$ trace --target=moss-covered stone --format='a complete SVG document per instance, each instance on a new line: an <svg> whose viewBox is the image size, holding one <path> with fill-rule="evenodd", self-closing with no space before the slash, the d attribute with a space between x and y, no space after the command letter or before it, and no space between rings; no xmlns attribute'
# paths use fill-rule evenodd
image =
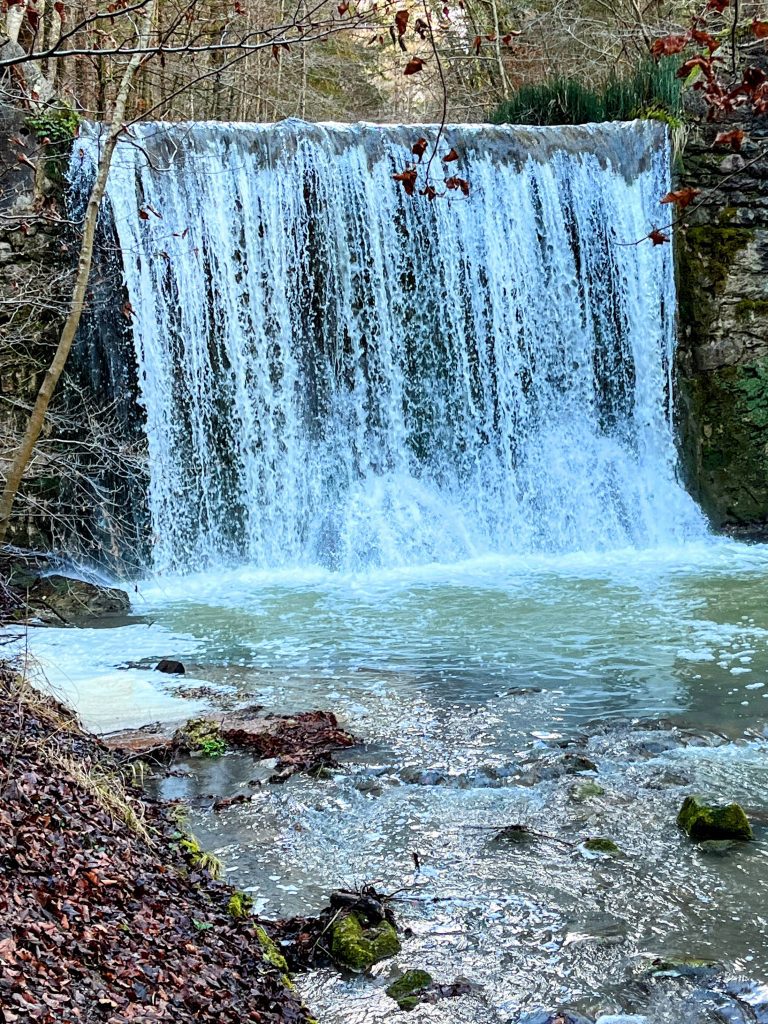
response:
<svg viewBox="0 0 768 1024"><path fill-rule="evenodd" d="M286 986L291 989L295 988L294 984L291 977L286 959L275 942L270 937L262 926L256 926L255 930L256 936L264 955L265 960L280 972Z"/></svg>
<svg viewBox="0 0 768 1024"><path fill-rule="evenodd" d="M743 298L737 303L734 309L734 314L737 320L743 322L747 322L759 317L768 317L768 299L755 299Z"/></svg>
<svg viewBox="0 0 768 1024"><path fill-rule="evenodd" d="M591 837L584 841L583 846L587 851L612 855L620 853L620 849L616 843L605 837Z"/></svg>
<svg viewBox="0 0 768 1024"><path fill-rule="evenodd" d="M400 1010L410 1010L416 1007L421 1001L421 994L433 984L433 979L428 972L418 969L411 969L406 972L386 989L386 994L398 1003Z"/></svg>
<svg viewBox="0 0 768 1024"><path fill-rule="evenodd" d="M689 796L685 800L678 814L677 823L692 840L729 839L748 840L753 838L753 831L744 811L738 803L721 806L706 804L698 796Z"/></svg>
<svg viewBox="0 0 768 1024"><path fill-rule="evenodd" d="M175 738L178 744L192 752L197 752L208 757L217 757L226 751L226 744L221 735L221 728L219 723L206 719L194 719L188 721L182 729L177 733Z"/></svg>
<svg viewBox="0 0 768 1024"><path fill-rule="evenodd" d="M395 928L388 922L384 920L374 925L368 925L354 911L337 919L330 928L330 953L337 962L353 971L365 971L376 963L397 954L401 948Z"/></svg>
<svg viewBox="0 0 768 1024"><path fill-rule="evenodd" d="M693 979L702 978L718 971L721 967L716 961L688 956L666 955L655 959L650 964L646 964L643 973L654 976L663 976L680 977Z"/></svg>
<svg viewBox="0 0 768 1024"><path fill-rule="evenodd" d="M573 799L578 802L582 802L605 794L604 788L597 783L589 781L584 783L576 788L573 793Z"/></svg>
<svg viewBox="0 0 768 1024"><path fill-rule="evenodd" d="M227 909L230 916L236 920L247 918L250 914L253 904L253 900L247 893L237 890L231 896L228 902Z"/></svg>

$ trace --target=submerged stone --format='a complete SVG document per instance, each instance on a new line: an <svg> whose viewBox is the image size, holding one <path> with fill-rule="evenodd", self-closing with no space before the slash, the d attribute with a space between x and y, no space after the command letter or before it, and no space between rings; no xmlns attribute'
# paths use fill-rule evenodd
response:
<svg viewBox="0 0 768 1024"><path fill-rule="evenodd" d="M701 853L708 856L719 857L723 857L727 856L733 851L738 848L739 844L734 840L704 840L699 843L698 849Z"/></svg>
<svg viewBox="0 0 768 1024"><path fill-rule="evenodd" d="M706 804L698 796L689 796L685 800L678 814L677 823L692 840L715 840L722 839L749 840L753 838L752 828L744 811L739 804L733 803L723 806Z"/></svg>
<svg viewBox="0 0 768 1024"><path fill-rule="evenodd" d="M584 841L582 845L587 850L591 852L596 852L611 855L617 854L621 852L619 846L613 841L605 837L591 837Z"/></svg>
<svg viewBox="0 0 768 1024"><path fill-rule="evenodd" d="M357 913L353 912L338 918L330 928L330 952L334 959L341 965L357 972L364 971L380 961L396 955L402 949L394 926L384 919L373 925L367 925Z"/></svg>
<svg viewBox="0 0 768 1024"><path fill-rule="evenodd" d="M420 969L411 969L406 972L386 989L386 994L398 1003L399 1009L407 1011L413 1009L422 1001L421 996L433 985L433 980L430 974Z"/></svg>
<svg viewBox="0 0 768 1024"><path fill-rule="evenodd" d="M605 794L605 789L597 783L589 781L577 787L573 793L573 799L578 802L582 802L592 798L598 797Z"/></svg>
<svg viewBox="0 0 768 1024"><path fill-rule="evenodd" d="M648 968L646 973L657 977L678 977L695 979L710 975L721 969L717 961L706 959L686 956L668 955L654 959Z"/></svg>

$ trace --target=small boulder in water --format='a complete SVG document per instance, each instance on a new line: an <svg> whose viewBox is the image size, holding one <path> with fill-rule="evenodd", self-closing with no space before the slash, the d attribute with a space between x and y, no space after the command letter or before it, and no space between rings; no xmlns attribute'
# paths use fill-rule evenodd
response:
<svg viewBox="0 0 768 1024"><path fill-rule="evenodd" d="M166 674L185 675L185 666L179 661L171 659L161 659L155 667L155 670Z"/></svg>
<svg viewBox="0 0 768 1024"><path fill-rule="evenodd" d="M595 782L587 781L575 789L572 794L573 800L581 803L593 798L605 795L605 789Z"/></svg>
<svg viewBox="0 0 768 1024"><path fill-rule="evenodd" d="M685 800L678 814L677 823L692 840L749 840L753 838L753 832L747 816L739 804L733 803L723 806L706 804L698 796L689 796Z"/></svg>
<svg viewBox="0 0 768 1024"><path fill-rule="evenodd" d="M409 1011L413 1009L422 1001L422 997L433 984L433 979L428 972L418 969L411 969L406 972L386 989L386 994L391 998L396 1001L400 1010Z"/></svg>
<svg viewBox="0 0 768 1024"><path fill-rule="evenodd" d="M380 961L396 955L400 952L401 946L394 926L386 919L382 919L375 923L369 923L362 914L356 911L351 911L336 919L330 928L330 953L337 963L355 972L365 971Z"/></svg>
<svg viewBox="0 0 768 1024"><path fill-rule="evenodd" d="M592 837L585 840L582 845L587 851L609 855L619 854L621 851L618 845L610 839L605 837Z"/></svg>

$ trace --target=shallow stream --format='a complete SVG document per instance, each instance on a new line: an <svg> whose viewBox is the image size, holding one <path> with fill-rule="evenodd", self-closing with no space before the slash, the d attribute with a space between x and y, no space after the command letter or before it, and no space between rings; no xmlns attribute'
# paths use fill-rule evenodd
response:
<svg viewBox="0 0 768 1024"><path fill-rule="evenodd" d="M399 890L396 913L408 936L398 959L378 965L374 980L318 971L301 979L302 992L323 1024L401 1019L383 989L397 968L422 967L443 983L463 976L478 987L471 994L420 1008L410 1019L450 1023L519 1021L537 1009L568 1005L586 1013L641 1012L654 1022L756 1019L724 1015L699 991L674 979L644 980L644 968L655 955L722 960L727 978L768 983L768 548L713 540L689 548L543 559L490 559L453 566L349 576L320 572L266 573L245 568L140 584L132 600L142 620L117 628L32 631L28 643L55 688L74 702L89 725L99 730L188 717L211 702L199 686L213 686L219 701L259 703L271 710L331 709L363 742L329 778L295 777L285 785L247 786L257 773L251 760L233 752L216 761L190 761L190 775L167 780L166 797L254 791L251 803L192 815L195 834L224 860L228 880L253 893L258 911L278 917L322 908L332 888L370 882L389 892ZM676 829L675 814L686 793L742 802L755 823L756 841L717 854L689 843ZM614 857L588 853L579 843L592 835L613 838L623 853ZM148 669L163 656L183 658L189 670L181 680ZM538 834L523 842L498 837L495 828L521 823Z"/></svg>

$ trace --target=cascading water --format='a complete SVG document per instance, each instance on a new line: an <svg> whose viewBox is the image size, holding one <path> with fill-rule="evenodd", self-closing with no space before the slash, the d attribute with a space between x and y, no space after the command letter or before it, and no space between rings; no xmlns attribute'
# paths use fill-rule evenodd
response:
<svg viewBox="0 0 768 1024"><path fill-rule="evenodd" d="M675 307L670 245L633 244L664 218L658 199L669 189L669 150L664 128L651 122L563 128L449 127L438 154L456 148L461 162L445 165L471 182L468 199L453 191L436 201L407 196L391 176L404 168L416 138L434 139L436 128L284 124L272 125L138 125L117 149L108 187L130 300L150 458L150 504L156 567L180 569L237 559L268 567L320 565L343 569L453 561L490 553L562 552L677 543L704 533L702 516L677 480L670 391ZM75 165L92 163L98 148L98 129L88 128L75 152Z"/></svg>

